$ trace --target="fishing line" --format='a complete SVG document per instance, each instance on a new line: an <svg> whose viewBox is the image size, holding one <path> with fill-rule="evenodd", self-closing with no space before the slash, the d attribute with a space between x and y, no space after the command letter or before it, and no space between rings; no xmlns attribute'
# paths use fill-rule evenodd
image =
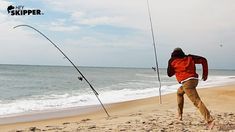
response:
<svg viewBox="0 0 235 132"><path fill-rule="evenodd" d="M151 29L152 38L154 50L155 60L156 68L153 67L154 70L157 74L158 79L159 83L159 103L162 104L161 93L161 82L159 70L158 61L157 57L156 44L155 40L153 27L151 15L149 3L149 0L147 0L148 11L150 23Z"/></svg>
<svg viewBox="0 0 235 132"><path fill-rule="evenodd" d="M90 87L94 93L96 97L101 105L103 109L109 118L110 116L107 111L103 104L99 98L98 95L99 95L98 93L87 79L77 67L61 49L51 40L45 35L41 32L35 28L29 25L18 25L12 28L15 28L13 29L20 27L28 27L34 30L40 34L47 39L50 43L54 45L54 47L58 49L63 55L72 65L77 71L77 72L82 76L77 78L81 81L84 79Z"/></svg>

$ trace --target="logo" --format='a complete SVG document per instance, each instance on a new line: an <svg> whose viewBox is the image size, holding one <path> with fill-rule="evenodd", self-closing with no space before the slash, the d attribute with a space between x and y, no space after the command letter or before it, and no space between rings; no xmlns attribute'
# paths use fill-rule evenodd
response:
<svg viewBox="0 0 235 132"><path fill-rule="evenodd" d="M23 5L15 6L11 5L7 7L7 10L8 14L13 15L11 16L16 16L31 15L44 15L40 9L25 9Z"/></svg>

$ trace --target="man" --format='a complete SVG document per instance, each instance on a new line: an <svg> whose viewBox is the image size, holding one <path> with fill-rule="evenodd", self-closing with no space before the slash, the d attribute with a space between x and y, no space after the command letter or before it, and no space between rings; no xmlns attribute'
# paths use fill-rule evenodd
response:
<svg viewBox="0 0 235 132"><path fill-rule="evenodd" d="M210 114L210 113L204 104L201 100L197 92L196 87L198 83L198 75L196 72L196 68L195 64L202 64L203 72L202 78L204 82L205 81L207 80L208 72L208 67L207 60L204 58L200 56L190 55L185 55L185 54L181 48L175 48L171 55L171 57L168 63L168 67L167 72L168 76L171 77L175 75L178 82L183 85L177 90L178 115L180 121L181 120L182 120L183 109L184 101L184 95L185 93L188 97L199 110L201 114L202 114L208 125L207 124L208 129L212 129L215 123L214 120Z"/></svg>

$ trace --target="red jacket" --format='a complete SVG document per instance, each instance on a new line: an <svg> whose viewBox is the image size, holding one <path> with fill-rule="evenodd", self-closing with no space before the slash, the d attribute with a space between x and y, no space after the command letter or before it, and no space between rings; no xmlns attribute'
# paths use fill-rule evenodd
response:
<svg viewBox="0 0 235 132"><path fill-rule="evenodd" d="M175 75L177 80L179 83L184 80L191 77L195 77L198 78L198 74L196 72L196 68L195 64L202 64L203 72L202 80L203 78L204 82L207 78L208 74L208 66L207 61L204 57L192 55L188 55L182 58L178 58L174 57L170 59L168 63L168 67L167 72L169 77Z"/></svg>

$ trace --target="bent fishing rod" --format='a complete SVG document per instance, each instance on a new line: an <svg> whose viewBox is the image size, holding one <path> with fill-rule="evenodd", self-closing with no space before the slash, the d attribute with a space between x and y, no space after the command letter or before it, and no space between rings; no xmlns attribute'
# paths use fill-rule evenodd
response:
<svg viewBox="0 0 235 132"><path fill-rule="evenodd" d="M159 70L158 61L157 57L156 44L155 40L153 27L151 15L149 3L149 0L147 0L148 12L150 22L151 32L152 37L153 47L154 51L155 59L156 68L153 67L154 70L157 74L159 85L159 103L162 104L161 93L161 82Z"/></svg>
<svg viewBox="0 0 235 132"><path fill-rule="evenodd" d="M82 77L78 77L78 78L81 82L83 78L84 79L90 87L94 93L96 97L101 105L103 109L109 118L110 116L107 111L103 104L99 98L98 95L99 95L98 93L87 79L78 68L69 58L56 44L45 35L41 32L35 28L29 25L18 25L12 28L15 28L13 29L20 27L26 27L30 28L34 30L40 34L44 37L53 45L54 45L54 47L60 51L60 52L72 65L81 76Z"/></svg>

